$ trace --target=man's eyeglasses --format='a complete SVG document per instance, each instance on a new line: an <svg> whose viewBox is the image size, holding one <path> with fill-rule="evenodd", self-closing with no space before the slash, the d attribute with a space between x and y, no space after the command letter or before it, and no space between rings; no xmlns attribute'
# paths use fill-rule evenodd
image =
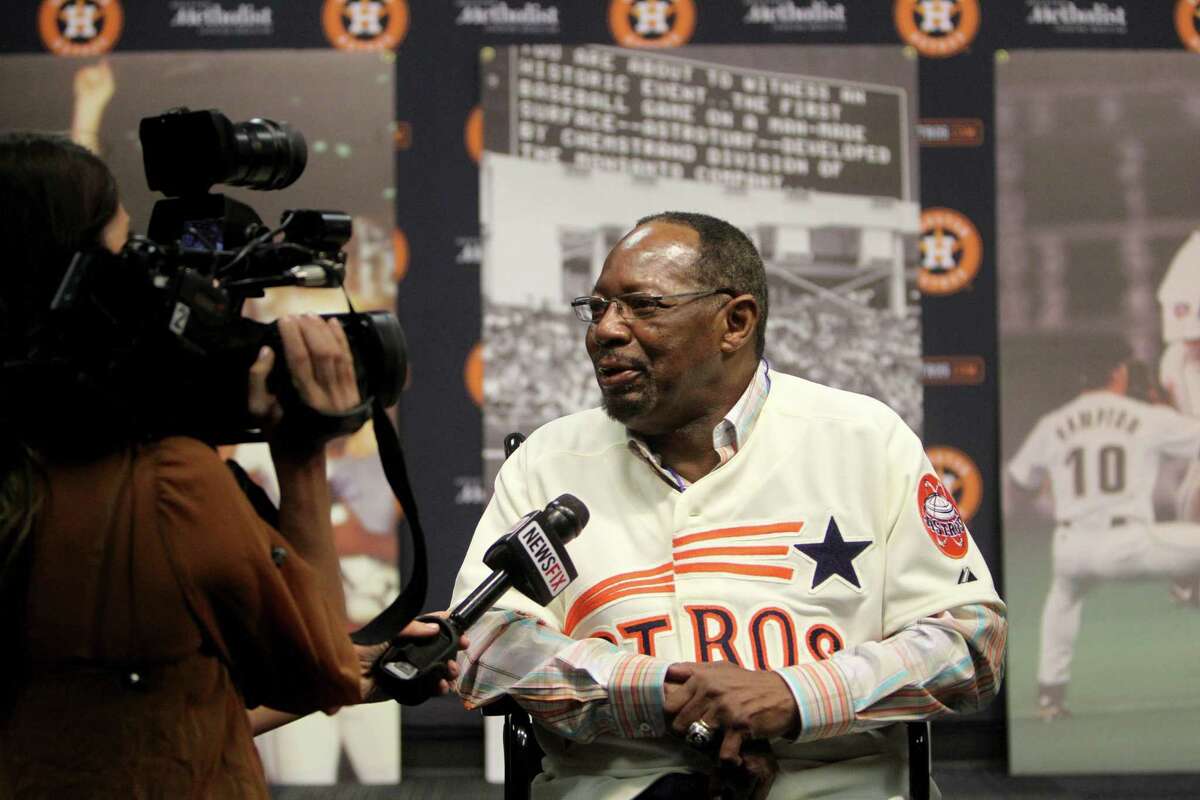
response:
<svg viewBox="0 0 1200 800"><path fill-rule="evenodd" d="M571 306L579 320L590 324L600 322L610 305L616 305L618 315L626 320L641 319L652 316L661 310L673 308L684 303L667 304L662 301L677 300L688 298L692 300L719 294L737 295L735 291L726 287L711 290L665 295L657 295L640 292L620 295L607 299L596 296L577 297L571 302Z"/></svg>

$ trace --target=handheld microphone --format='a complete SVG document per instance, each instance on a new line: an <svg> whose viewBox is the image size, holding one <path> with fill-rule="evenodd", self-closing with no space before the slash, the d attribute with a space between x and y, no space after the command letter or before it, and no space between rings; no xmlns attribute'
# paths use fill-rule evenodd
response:
<svg viewBox="0 0 1200 800"><path fill-rule="evenodd" d="M488 549L483 560L494 572L445 617L428 615L417 618L438 625L440 631L434 638L389 647L375 663L376 675L385 691L394 696L402 692L401 687L389 685L394 681L410 681L426 676L456 654L461 635L472 625L510 588L514 588L544 607L574 580L577 574L564 545L575 538L587 523L590 515L585 505L572 494L562 494L542 510L529 513Z"/></svg>

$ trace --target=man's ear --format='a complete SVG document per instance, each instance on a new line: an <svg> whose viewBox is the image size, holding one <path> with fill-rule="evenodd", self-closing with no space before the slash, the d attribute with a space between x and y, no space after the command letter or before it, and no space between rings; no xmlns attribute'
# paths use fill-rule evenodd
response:
<svg viewBox="0 0 1200 800"><path fill-rule="evenodd" d="M742 294L734 298L727 303L723 316L725 326L721 336L721 352L731 354L748 345L753 346L759 319L759 308L753 294Z"/></svg>

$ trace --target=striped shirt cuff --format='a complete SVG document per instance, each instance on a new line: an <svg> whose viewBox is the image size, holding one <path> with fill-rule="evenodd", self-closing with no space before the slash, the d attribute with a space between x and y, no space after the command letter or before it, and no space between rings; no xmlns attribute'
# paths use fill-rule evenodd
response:
<svg viewBox="0 0 1200 800"><path fill-rule="evenodd" d="M838 667L831 661L824 660L776 670L784 679L792 693L799 711L800 721L799 735L794 740L799 742L838 736L848 732L855 719L848 683Z"/></svg>
<svg viewBox="0 0 1200 800"><path fill-rule="evenodd" d="M608 687L613 719L619 735L628 738L663 737L666 733L666 723L663 709L665 676L670 662L641 655L629 654L622 657L614 667Z"/></svg>

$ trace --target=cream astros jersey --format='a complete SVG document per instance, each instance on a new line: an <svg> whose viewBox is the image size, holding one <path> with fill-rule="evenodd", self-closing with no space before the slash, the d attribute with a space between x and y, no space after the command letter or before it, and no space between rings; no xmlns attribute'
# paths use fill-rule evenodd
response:
<svg viewBox="0 0 1200 800"><path fill-rule="evenodd" d="M1059 521L1091 520L1107 525L1106 518L1117 517L1153 522L1152 493L1162 455L1194 459L1200 452L1200 421L1184 416L1169 407L1150 404L1108 391L1089 391L1041 418L1008 466L1012 478L1029 489L1037 486L1039 470L1050 475L1056 516Z"/></svg>
<svg viewBox="0 0 1200 800"><path fill-rule="evenodd" d="M963 604L998 601L988 569L918 440L893 411L875 400L771 371L771 390L752 432L733 458L680 493L630 450L626 429L596 408L547 423L505 462L497 478L495 494L478 526L455 587L455 604L487 577L482 553L526 512L540 508L564 491L575 495L590 509L590 523L568 547L579 577L545 609L511 590L497 605L533 614L572 638L601 637L622 648L675 661L729 660L751 669L777 668L825 658L845 647L883 639L923 616Z"/></svg>

